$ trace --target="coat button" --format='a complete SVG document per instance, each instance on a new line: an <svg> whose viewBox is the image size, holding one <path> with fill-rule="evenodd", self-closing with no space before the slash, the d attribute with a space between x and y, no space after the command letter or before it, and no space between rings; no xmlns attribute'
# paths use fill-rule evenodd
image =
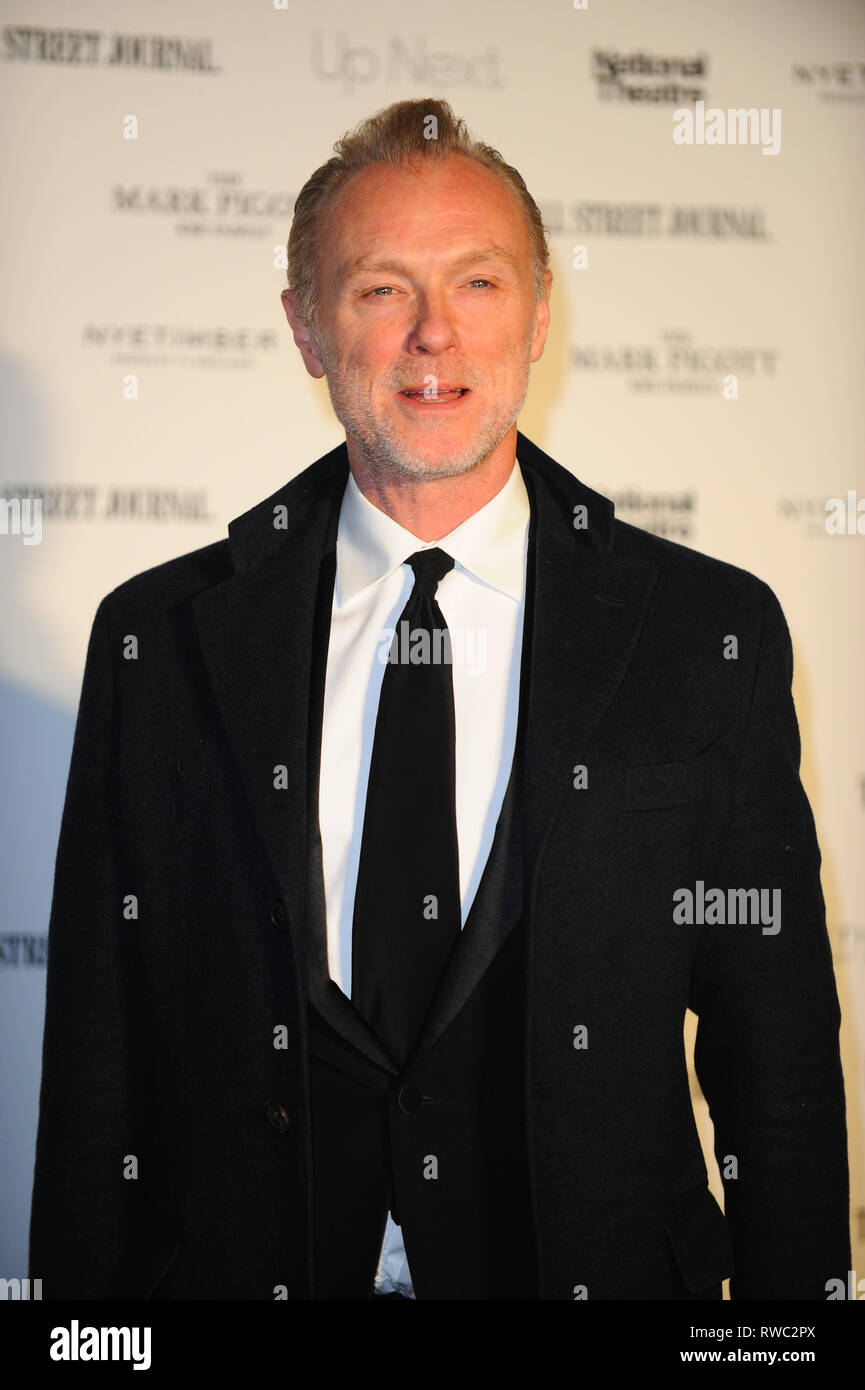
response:
<svg viewBox="0 0 865 1390"><path fill-rule="evenodd" d="M422 1103L423 1098L421 1093L417 1087L410 1085L403 1085L397 1093L397 1101L399 1108L403 1113L411 1115L418 1111Z"/></svg>
<svg viewBox="0 0 865 1390"><path fill-rule="evenodd" d="M286 908L283 902L278 899L274 899L269 906L269 914L271 922L275 929L283 933L288 931L289 927L289 916Z"/></svg>
<svg viewBox="0 0 865 1390"><path fill-rule="evenodd" d="M265 1113L269 1122L274 1129L281 1133L285 1133L288 1129L290 1125L290 1117L284 1108L279 1104L273 1101L269 1101L265 1107Z"/></svg>

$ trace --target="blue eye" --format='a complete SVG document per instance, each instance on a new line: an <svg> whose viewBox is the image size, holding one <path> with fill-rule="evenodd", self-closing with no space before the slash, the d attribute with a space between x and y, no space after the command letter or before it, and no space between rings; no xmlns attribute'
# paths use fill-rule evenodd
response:
<svg viewBox="0 0 865 1390"><path fill-rule="evenodd" d="M369 292L374 295L378 295L381 291L385 291L392 292L392 287L386 286L381 286L383 287L378 287Z"/></svg>

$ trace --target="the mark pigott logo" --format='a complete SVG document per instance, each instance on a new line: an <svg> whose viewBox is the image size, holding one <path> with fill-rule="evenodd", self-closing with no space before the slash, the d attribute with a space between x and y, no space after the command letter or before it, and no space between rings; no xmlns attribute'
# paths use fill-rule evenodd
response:
<svg viewBox="0 0 865 1390"><path fill-rule="evenodd" d="M293 214L297 194L283 189L244 188L242 173L232 170L208 172L203 180L164 185L133 183L112 185L109 195L111 211L125 216L150 217L161 223L168 222L176 234L190 236L245 238L273 238L279 228L279 241L284 240L283 229Z"/></svg>
<svg viewBox="0 0 865 1390"><path fill-rule="evenodd" d="M664 392L717 397L724 382L732 377L748 384L765 383L774 380L779 353L775 347L740 344L715 344L695 341L688 330L668 329L659 333L660 343L599 343L585 342L571 345L570 354L571 367L582 375L607 376L619 379L627 391Z"/></svg>

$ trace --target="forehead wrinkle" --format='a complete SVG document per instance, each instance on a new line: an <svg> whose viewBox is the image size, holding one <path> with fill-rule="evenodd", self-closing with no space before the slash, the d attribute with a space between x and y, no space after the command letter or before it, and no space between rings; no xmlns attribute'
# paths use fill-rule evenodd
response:
<svg viewBox="0 0 865 1390"><path fill-rule="evenodd" d="M371 256L360 256L346 262L339 268L336 278L338 284L342 284L353 275L364 272L391 271L411 275L411 267L396 258L378 258ZM499 259L505 261L515 270L519 270L519 260L505 248L491 243L482 247L475 248L453 259L448 266L452 271L476 261Z"/></svg>

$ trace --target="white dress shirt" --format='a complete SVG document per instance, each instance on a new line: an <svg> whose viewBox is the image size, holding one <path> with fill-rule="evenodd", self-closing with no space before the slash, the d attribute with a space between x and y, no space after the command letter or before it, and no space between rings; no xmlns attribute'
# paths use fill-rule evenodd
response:
<svg viewBox="0 0 865 1390"><path fill-rule="evenodd" d="M456 808L462 926L466 921L488 858L511 769L516 736L530 506L518 461L502 490L483 507L439 541L423 542L367 500L350 474L341 504L323 712L319 805L330 977L350 999L353 912L367 787L380 691L393 634L414 584L414 573L404 561L416 551L439 546L454 558L454 567L440 582L435 595L451 634L456 746ZM389 1214L374 1289L414 1296L400 1229Z"/></svg>

